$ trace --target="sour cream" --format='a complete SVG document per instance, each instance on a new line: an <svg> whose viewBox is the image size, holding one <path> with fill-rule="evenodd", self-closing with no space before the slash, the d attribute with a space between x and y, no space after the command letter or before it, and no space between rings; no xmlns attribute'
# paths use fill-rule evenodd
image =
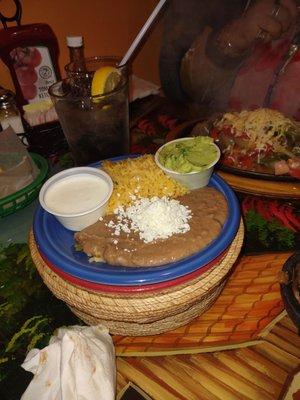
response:
<svg viewBox="0 0 300 400"><path fill-rule="evenodd" d="M73 231L78 231L98 221L105 213L107 208L108 202L113 190L113 182L109 175L102 170L91 167L75 167L60 172L48 179L43 185L39 194L39 200L42 207L45 211L51 214L66 228Z"/></svg>
<svg viewBox="0 0 300 400"><path fill-rule="evenodd" d="M99 205L108 196L109 190L109 186L106 181L101 178L94 175L86 174L77 174L79 175L69 176L55 182L49 187L44 196L44 201L47 207L57 214L79 214L93 209Z"/></svg>

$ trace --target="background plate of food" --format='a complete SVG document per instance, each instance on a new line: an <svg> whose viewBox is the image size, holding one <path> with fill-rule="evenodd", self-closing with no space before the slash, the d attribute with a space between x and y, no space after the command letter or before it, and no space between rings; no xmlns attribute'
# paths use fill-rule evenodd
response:
<svg viewBox="0 0 300 400"><path fill-rule="evenodd" d="M294 181L300 178L300 123L287 118L277 110L262 108L252 111L232 112L228 112L217 118L212 121L208 121L205 126L202 122L195 125L190 135L205 134L212 136L221 149L222 155L220 168L225 171L253 178L259 178L268 180L287 181Z"/></svg>
<svg viewBox="0 0 300 400"><path fill-rule="evenodd" d="M273 197L300 198L300 123L287 118L276 110L262 108L252 111L228 112L222 115L215 115L205 121L194 120L185 122L170 131L166 139L171 140L177 137L205 135L212 136L220 148L222 154L218 167L220 174L234 189L244 193L259 194Z"/></svg>
<svg viewBox="0 0 300 400"><path fill-rule="evenodd" d="M252 111L248 111L225 113L220 119L215 122L210 134L220 146L222 153L222 166L224 170L241 174L249 177L287 181L295 179L300 179L300 124L286 117L276 110L263 108Z"/></svg>
<svg viewBox="0 0 300 400"><path fill-rule="evenodd" d="M110 285L143 285L157 283L175 279L195 271L205 266L225 251L232 242L237 232L240 221L240 209L236 196L229 186L218 175L214 174L211 179L207 190L210 197L215 190L218 197L222 196L227 204L227 214L216 238L202 249L182 258L177 261L151 267L151 263L146 267L141 264L137 266L111 265L112 263L101 262L90 259L87 254L77 250L73 232L63 227L54 216L50 214L39 206L36 212L33 227L34 236L40 253L51 263L66 273L83 280ZM131 171L131 175L126 174L126 159L119 158L100 164L103 169L110 174L118 191L114 190L109 208L114 209L121 197L120 193L131 185L131 192L136 188L135 180L139 182L139 187L143 188L142 181L152 179L147 186L147 191L157 186L157 182L161 181L161 188L167 190L172 183L156 165L151 155L135 158L137 162L141 161L141 165L135 165L135 170ZM93 241L94 233L88 227L86 232ZM123 182L117 182L121 175L125 177ZM110 245L114 244L115 240L111 240ZM156 177L155 173L161 174ZM117 259L117 264L121 261ZM125 254L126 248L122 253Z"/></svg>

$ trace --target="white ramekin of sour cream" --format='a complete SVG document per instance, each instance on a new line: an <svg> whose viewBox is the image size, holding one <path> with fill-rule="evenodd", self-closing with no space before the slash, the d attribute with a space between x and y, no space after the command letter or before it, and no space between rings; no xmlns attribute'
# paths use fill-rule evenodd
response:
<svg viewBox="0 0 300 400"><path fill-rule="evenodd" d="M103 216L107 207L108 201L112 193L113 187L113 183L109 175L103 171L99 169L91 167L74 167L58 173L47 180L42 187L39 194L39 200L42 207L48 212L54 215L65 228L74 231L79 231L96 222L99 218Z"/></svg>

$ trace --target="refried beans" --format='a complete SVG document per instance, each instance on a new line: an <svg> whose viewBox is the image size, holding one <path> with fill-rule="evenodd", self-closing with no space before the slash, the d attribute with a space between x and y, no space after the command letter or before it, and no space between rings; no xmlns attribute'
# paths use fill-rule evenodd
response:
<svg viewBox="0 0 300 400"><path fill-rule="evenodd" d="M218 237L228 215L227 202L223 195L215 189L210 187L207 187L194 190L187 194L177 198L180 202L191 210L193 217L189 220L190 230L183 234L176 234L166 239L161 239L148 243L143 242L139 237L138 233L131 232L129 233L121 232L119 236L115 235L113 230L107 226L110 220L115 221L116 217L113 215L107 215L103 219L75 234L75 239L77 243L89 257L93 257L109 264L118 266L135 267L150 267L163 265L172 262L180 260L202 250Z"/></svg>

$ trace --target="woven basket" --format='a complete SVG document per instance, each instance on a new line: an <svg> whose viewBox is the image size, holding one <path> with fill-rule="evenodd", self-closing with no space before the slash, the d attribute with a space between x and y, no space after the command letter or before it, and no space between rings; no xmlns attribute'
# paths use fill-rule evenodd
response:
<svg viewBox="0 0 300 400"><path fill-rule="evenodd" d="M221 292L226 282L224 281L212 291L202 297L200 301L187 309L174 315L160 319L157 321L149 323L140 323L116 321L104 320L84 313L72 307L70 307L73 313L86 323L92 325L102 324L108 328L111 334L114 334L128 336L140 336L153 335L166 332L187 324L192 320L200 315L205 311L210 308Z"/></svg>
<svg viewBox="0 0 300 400"><path fill-rule="evenodd" d="M136 292L124 293L97 292L74 285L62 278L49 268L39 253L32 232L30 236L29 243L33 260L41 276L45 283L55 296L64 301L78 317L88 324L94 325L100 323L108 327L111 334L130 335L152 335L174 329L187 323L208 309L219 295L228 277L230 271L240 252L244 235L244 228L242 222L236 236L223 259L210 269L198 277L184 284L173 286L163 290L143 293Z"/></svg>

